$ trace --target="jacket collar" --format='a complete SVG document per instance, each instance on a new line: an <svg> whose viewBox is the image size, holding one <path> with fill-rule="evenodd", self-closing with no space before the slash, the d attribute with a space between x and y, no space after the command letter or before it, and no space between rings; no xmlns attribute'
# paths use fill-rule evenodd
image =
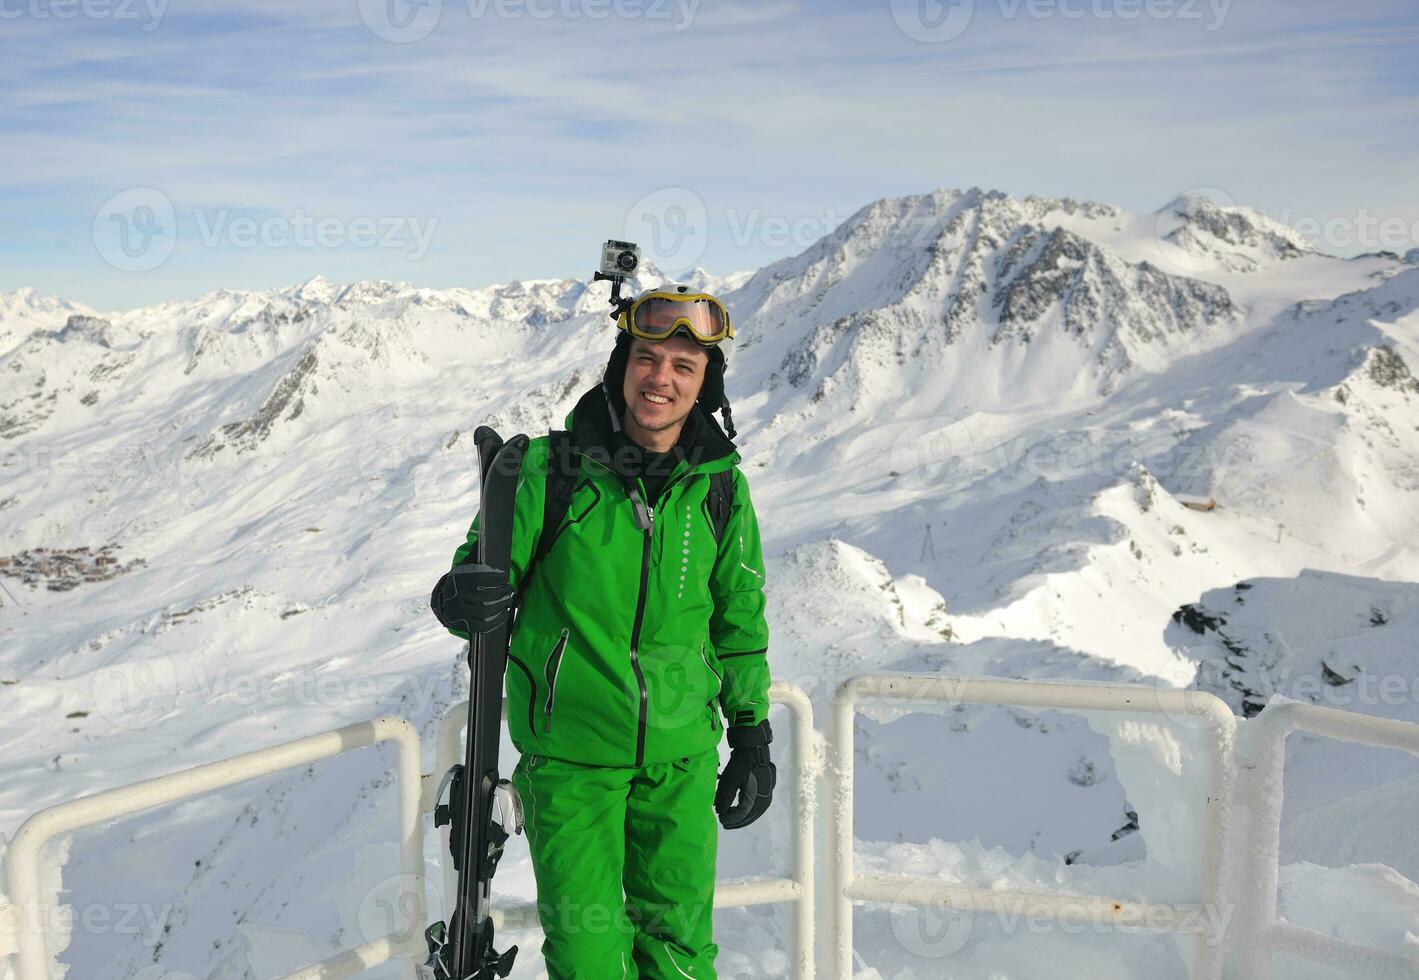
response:
<svg viewBox="0 0 1419 980"><path fill-rule="evenodd" d="M628 455L625 451L628 441L621 428L619 398L614 398L604 382L600 382L583 394L565 420L576 450L624 477L634 475L627 469ZM692 468L711 472L732 466L740 460L735 443L726 436L716 420L696 402L687 418L675 448L677 453Z"/></svg>

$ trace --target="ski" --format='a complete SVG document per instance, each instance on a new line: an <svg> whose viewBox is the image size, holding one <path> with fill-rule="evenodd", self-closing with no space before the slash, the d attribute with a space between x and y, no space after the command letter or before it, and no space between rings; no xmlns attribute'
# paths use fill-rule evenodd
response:
<svg viewBox="0 0 1419 980"><path fill-rule="evenodd" d="M490 905L490 883L508 837L522 831L522 807L510 780L499 778L498 765L502 696L511 620L492 632L473 635L468 648L470 684L465 763L453 767L443 778L435 811L435 827L450 825L450 852L459 877L454 909L447 923L437 921L425 931L430 957L419 969L422 980L489 980L508 976L518 948L514 945L501 954L495 950ZM481 490L477 561L496 569L509 569L515 492L528 438L520 434L505 443L489 426L479 426L474 435L479 461Z"/></svg>

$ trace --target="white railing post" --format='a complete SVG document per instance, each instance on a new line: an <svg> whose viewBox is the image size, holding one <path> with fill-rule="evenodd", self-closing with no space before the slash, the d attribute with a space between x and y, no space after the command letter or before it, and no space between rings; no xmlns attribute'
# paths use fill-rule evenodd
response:
<svg viewBox="0 0 1419 980"><path fill-rule="evenodd" d="M811 703L804 691L789 682L775 681L770 688L770 700L784 705L790 711L793 741L794 797L790 819L793 829L793 844L791 856L791 874L798 887L794 910L795 924L792 941L793 975L799 980L814 980L815 906L816 901L814 828L813 823L817 809L814 779L817 732L814 726Z"/></svg>
<svg viewBox="0 0 1419 980"><path fill-rule="evenodd" d="M1365 977L1419 978L1419 963L1401 959L1295 925L1278 917L1277 900L1286 739L1291 732L1302 731L1349 742L1396 749L1419 756L1419 725L1276 698L1255 718L1239 761L1244 776L1244 795L1250 814L1245 842L1246 872L1238 881L1239 917L1236 940L1242 974L1248 980L1268 980L1273 974L1273 952L1280 950L1314 962L1348 970L1362 970Z"/></svg>
<svg viewBox="0 0 1419 980"><path fill-rule="evenodd" d="M831 742L835 792L829 811L833 847L830 898L833 906L831 943L835 978L851 978L853 971L853 899L899 904L927 900L960 910L999 911L1013 903L1028 903L1031 909L1045 909L1061 920L1097 914L1120 923L1195 934L1197 955L1192 974L1199 980L1217 980L1221 975L1221 940L1197 922L1199 915L1214 923L1226 902L1223 856L1229 847L1230 755L1237 720L1221 700L1205 692L1143 686L950 677L924 674L872 674L855 676L839 686L832 705ZM864 699L1010 705L1026 707L1184 715L1206 721L1212 734L1205 823L1201 903L1192 904L1155 903L1007 889L973 889L905 875L855 876L853 868L853 768L855 704Z"/></svg>
<svg viewBox="0 0 1419 980"><path fill-rule="evenodd" d="M385 741L396 743L399 798L400 869L411 890L409 935L394 934L374 940L294 976L344 977L397 956L411 955L422 935L424 912L419 742L413 727L402 718L387 717L357 724L66 802L34 813L17 829L5 855L6 889L19 926L15 940L17 980L48 980L49 964L46 924L51 918L42 897L40 868L42 847L55 837L112 819L133 814Z"/></svg>
<svg viewBox="0 0 1419 980"><path fill-rule="evenodd" d="M830 864L830 953L834 978L851 978L853 974L853 942L852 901L847 894L853 878L853 808L855 687L855 678L841 684L835 693L831 709L829 758L833 788L828 809L829 835L833 849Z"/></svg>

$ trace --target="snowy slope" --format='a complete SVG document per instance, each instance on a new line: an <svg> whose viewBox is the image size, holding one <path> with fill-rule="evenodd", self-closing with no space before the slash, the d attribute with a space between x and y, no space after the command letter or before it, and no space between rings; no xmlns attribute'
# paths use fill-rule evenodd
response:
<svg viewBox="0 0 1419 980"><path fill-rule="evenodd" d="M1261 637L1283 629L1302 673L1325 663L1376 677L1414 672L1405 648L1355 619L1371 604L1403 623L1419 568L1419 380L1419 270L1399 259L1325 257L1256 213L1187 197L1153 214L970 189L876 201L799 255L749 274L686 277L725 296L737 319L729 388L770 566L771 662L777 676L805 687L821 714L840 680L873 669L1200 685L1243 702L1298 691ZM465 689L454 642L428 616L425 596L473 514L471 428L543 432L597 379L611 342L604 285L552 279L449 291L318 279L285 290L229 292L107 315L24 293L0 297L0 560L1 694L0 833L43 805L380 714L408 716L426 736ZM1197 832L1174 803L1198 789L1193 767L1168 768L1181 748L1156 729L1046 712L977 708L937 716L873 711L859 720L857 837L864 866L1166 899L1196 888L1188 848ZM70 902L141 902L158 924L132 935L78 931L66 956L71 977L125 978L154 965L200 977L268 977L378 933L377 912L395 866L389 760L373 751L76 836L64 874ZM1319 751L1288 771L1284 883L1354 864L1395 870L1343 872L1358 894L1407 895L1384 874L1419 875L1419 845L1399 829L1413 774L1360 752L1344 769ZM1181 977L1185 956L1169 937L1113 938L1108 947L1054 931L1019 935L980 921L946 954L879 909L858 913L865 976L1033 976L1031 964L1068 960L1075 975ZM724 976L770 976L783 969L785 914L760 907L718 913ZM759 874L784 863L789 828L779 807L759 830L722 837L722 875ZM532 897L531 869L519 844L499 871L499 895ZM1286 909L1343 932L1345 906L1307 908L1297 889ZM1415 906L1396 896L1389 925L1419 929ZM1365 817L1375 833L1335 836L1334 828ZM525 955L516 976L537 976L537 958ZM1216 500L1212 512L1184 507L1193 496ZM636 288L664 281L648 268ZM1291 626L1302 606L1315 624Z"/></svg>
<svg viewBox="0 0 1419 980"><path fill-rule="evenodd" d="M33 330L56 330L62 328L71 316L92 316L95 312L82 304L70 302L57 297L41 295L28 288L23 288L13 293L0 293L0 350L8 350L10 346Z"/></svg>

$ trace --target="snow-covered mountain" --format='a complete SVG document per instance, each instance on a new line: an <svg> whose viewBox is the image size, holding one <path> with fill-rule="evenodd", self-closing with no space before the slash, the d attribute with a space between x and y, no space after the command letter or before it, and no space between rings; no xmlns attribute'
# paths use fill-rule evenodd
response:
<svg viewBox="0 0 1419 980"><path fill-rule="evenodd" d="M93 311L84 305L63 300L57 297L40 295L32 289L23 288L13 293L0 293L0 347L6 347L16 339L35 329L56 329L63 326L69 317L76 315L92 315Z"/></svg>
<svg viewBox="0 0 1419 980"><path fill-rule="evenodd" d="M736 321L728 390L770 562L771 665L825 708L838 682L863 670L894 669L1204 686L1245 711L1319 673L1316 698L1413 668L1396 637L1419 561L1419 271L1399 256L1334 259L1259 213L1186 195L1155 213L973 189L875 201L799 255L750 273L683 277L726 297ZM316 280L282 290L216 292L195 300L106 314L24 292L0 297L0 759L0 833L46 804L380 714L403 714L427 734L464 689L457 646L428 616L425 597L473 515L471 428L545 432L598 377L612 341L605 284L543 279L468 290ZM1174 845L1189 832L1146 782L1164 777L1121 749L1125 736L1076 716L980 708L939 716L874 714L860 725L857 828L864 863L1157 898L1189 891L1197 871ZM156 966L204 977L271 976L359 936L361 906L393 868L390 789L372 752L76 837L64 875L72 896L105 894L125 880L132 900L170 909L160 940L76 933L66 957L79 977L113 980ZM1319 756L1288 773L1288 834L1314 842L1353 810L1333 810L1339 793L1366 792L1396 813L1409 790L1393 767L1356 765L1344 780ZM1004 936L983 927L949 963L954 977L1018 976L1020 956L1083 956L1077 936ZM774 976L786 920L777 912L721 911L724 976ZM865 976L938 976L942 964L897 938L884 912L864 911L875 926L858 930ZM723 838L721 873L750 874L780 863L789 828L774 810L764 832ZM1185 976L1173 939L1140 938L1090 976ZM1291 880L1378 889L1335 848L1320 855L1298 844L1286 854ZM1419 850L1399 835L1356 858L1419 874ZM1348 929L1344 905L1299 902L1287 913L1323 931ZM502 864L499 894L531 898L531 870L520 848ZM1419 904L1398 899L1379 945L1419 931ZM1412 697L1388 714L1419 722ZM1372 604L1386 621L1369 627L1357 619ZM647 267L633 289L665 281Z"/></svg>
<svg viewBox="0 0 1419 980"><path fill-rule="evenodd" d="M873 395L890 395L908 361L937 364L941 353L952 347L951 373L939 379L955 399L1000 397L1004 385L1055 390L1061 377L1076 377L1081 390L1110 391L1119 377L1136 368L1157 370L1177 353L1205 344L1211 332L1239 315L1225 288L1168 274L1145 262L1131 263L1051 219L1064 215L1106 220L1118 211L1100 205L1029 198L1021 202L1001 193L973 190L882 201L863 209L801 255L763 269L736 294L744 315L760 328L754 336L790 341L793 347L772 378L799 387L812 386L820 401L830 388L846 383L855 406Z"/></svg>
<svg viewBox="0 0 1419 980"><path fill-rule="evenodd" d="M1157 212L1158 239L1195 257L1212 259L1230 271L1249 273L1259 271L1279 260L1294 259L1317 251L1310 241L1297 231L1252 208L1217 204L1202 194L1193 193L1180 196Z"/></svg>

